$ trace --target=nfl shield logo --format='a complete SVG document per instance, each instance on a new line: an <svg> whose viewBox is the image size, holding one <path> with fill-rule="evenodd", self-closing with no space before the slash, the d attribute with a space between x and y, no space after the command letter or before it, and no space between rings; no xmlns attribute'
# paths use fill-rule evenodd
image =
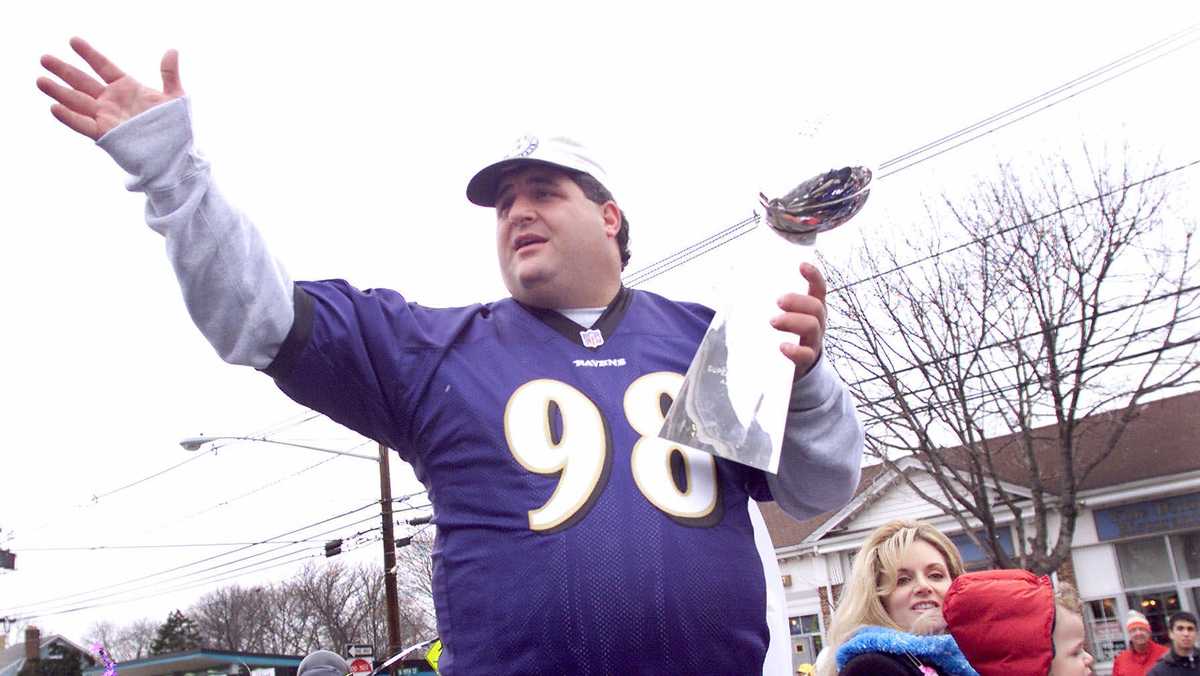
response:
<svg viewBox="0 0 1200 676"><path fill-rule="evenodd" d="M584 346L590 348L596 348L604 344L604 339L602 333L596 329L589 329L580 332L581 339Z"/></svg>

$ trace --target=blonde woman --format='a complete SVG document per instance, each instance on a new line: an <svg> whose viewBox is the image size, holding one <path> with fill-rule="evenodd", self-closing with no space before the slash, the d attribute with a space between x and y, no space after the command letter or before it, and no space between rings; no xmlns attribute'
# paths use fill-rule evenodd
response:
<svg viewBox="0 0 1200 676"><path fill-rule="evenodd" d="M857 555L834 617L829 637L831 648L836 650L836 658L823 665L817 676L977 676L949 634L917 635L927 615L939 618L942 600L953 579L963 573L962 558L952 542L929 524L906 520L896 520L878 528L870 535Z"/></svg>

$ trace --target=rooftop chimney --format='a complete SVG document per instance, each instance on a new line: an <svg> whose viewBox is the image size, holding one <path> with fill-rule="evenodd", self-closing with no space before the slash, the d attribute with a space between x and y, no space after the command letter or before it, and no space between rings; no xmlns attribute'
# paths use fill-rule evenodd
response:
<svg viewBox="0 0 1200 676"><path fill-rule="evenodd" d="M40 656L40 631L36 626L30 625L25 628L25 656L26 660L37 660Z"/></svg>

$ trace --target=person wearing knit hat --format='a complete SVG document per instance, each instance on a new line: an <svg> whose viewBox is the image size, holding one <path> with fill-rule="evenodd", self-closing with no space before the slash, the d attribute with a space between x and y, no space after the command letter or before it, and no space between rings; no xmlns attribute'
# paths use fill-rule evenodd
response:
<svg viewBox="0 0 1200 676"><path fill-rule="evenodd" d="M1167 647L1151 640L1151 631L1149 623L1143 614L1135 610L1130 610L1127 616L1125 627L1129 640L1129 646L1115 657L1112 676L1145 676L1167 651Z"/></svg>
<svg viewBox="0 0 1200 676"><path fill-rule="evenodd" d="M944 596L942 611L946 627L973 668L982 676L1004 676L1015 674L1026 676L1091 676L1093 658L1085 649L1085 636L1079 601L1072 588L1062 584L1057 595L1049 577L1035 575L1025 570L990 570L964 574L955 579Z"/></svg>
<svg viewBox="0 0 1200 676"><path fill-rule="evenodd" d="M306 656L301 662L297 670L297 676L347 676L349 672L349 667L346 661L338 654L328 650L317 650Z"/></svg>

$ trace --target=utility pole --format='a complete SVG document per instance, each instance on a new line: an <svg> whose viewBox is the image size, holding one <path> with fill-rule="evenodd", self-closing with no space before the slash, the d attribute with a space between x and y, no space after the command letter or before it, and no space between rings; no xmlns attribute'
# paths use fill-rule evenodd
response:
<svg viewBox="0 0 1200 676"><path fill-rule="evenodd" d="M0 548L0 569L15 570L15 561L16 555L6 549Z"/></svg>
<svg viewBox="0 0 1200 676"><path fill-rule="evenodd" d="M394 655L401 649L399 635L399 615L396 570L396 560L392 503L388 450L383 444L379 444L380 498L382 513L382 530L384 554L385 589L388 636L388 656ZM395 668L391 667L388 672L395 676Z"/></svg>
<svg viewBox="0 0 1200 676"><path fill-rule="evenodd" d="M368 455L335 450L306 444L275 440L263 437L222 435L190 437L178 442L185 450L194 451L215 441L232 440L266 443L299 448L374 461L378 462L380 475L380 503L382 515L382 529L384 553L386 609L388 630L389 654L394 654L401 650L399 632L399 612L396 576L396 561L391 486L389 464L389 450L383 443L378 444L378 458ZM342 553L343 539L336 539L325 542L325 557L331 557ZM392 668L389 673L395 676L396 669Z"/></svg>

